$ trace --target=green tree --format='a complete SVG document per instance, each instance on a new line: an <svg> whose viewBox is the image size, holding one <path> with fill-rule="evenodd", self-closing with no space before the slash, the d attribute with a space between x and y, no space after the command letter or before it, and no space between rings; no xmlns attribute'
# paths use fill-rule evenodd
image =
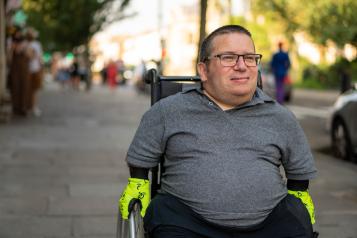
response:
<svg viewBox="0 0 357 238"><path fill-rule="evenodd" d="M334 86L338 85L341 73L343 72L356 80L354 71L356 63L356 59L350 62L343 58L342 49L346 44L350 44L357 48L357 18L354 16L357 11L357 2L354 0L342 0L338 1L332 0L317 0L313 1L305 0L273 0L269 1L261 0L255 0L253 3L253 11L255 16L262 15L267 19L265 25L271 35L281 35L288 39L291 44L290 51L296 60L294 64L296 72L306 79L309 72L319 72L315 74L310 74L314 82L319 80L323 87L327 84ZM311 64L298 56L294 42L294 34L297 32L302 32L312 41L316 43L321 53L325 53L329 42L333 43L337 46L340 59L331 66L324 61L318 66L311 66Z"/></svg>
<svg viewBox="0 0 357 238"><path fill-rule="evenodd" d="M269 1L261 0L256 0L253 5L253 9L256 14L264 15L268 20L270 24L269 26L278 30L277 32L282 33L293 42L293 34L299 31L307 33L313 41L321 45L325 45L329 40L335 43L337 46L342 47L346 44L349 43L355 46L357 45L357 19L355 16L357 9L357 2L354 0L343 0L339 1L331 0L317 0L313 1L307 0L273 0Z"/></svg>
<svg viewBox="0 0 357 238"><path fill-rule="evenodd" d="M311 6L313 1L305 0L295 1L297 0L274 0L268 1L260 0L252 1L252 7L253 17L257 20L260 31L265 32L259 34L267 37L265 42L258 44L258 49L263 49L262 53L264 54L263 60L264 64L270 61L272 54L272 44L276 44L276 40L283 40L288 42L289 55L293 61L293 69L291 72L292 78L299 78L301 73L300 70L300 62L295 42L294 33L301 31L308 25ZM259 22L259 18L265 20ZM258 38L257 44L261 40Z"/></svg>
<svg viewBox="0 0 357 238"><path fill-rule="evenodd" d="M357 47L357 19L356 15L357 9L357 2L354 0L343 0L339 1L318 1L318 8L319 10L311 14L311 19L310 23L307 28L309 32L312 37L316 42L321 44L326 45L327 41L330 40L335 43L338 47L342 48L345 44L349 43L356 47Z"/></svg>
<svg viewBox="0 0 357 238"><path fill-rule="evenodd" d="M79 0L73 1L51 0L23 0L23 8L28 17L28 25L32 26L38 30L40 34L40 39L43 45L44 49L52 51L57 50L71 50L75 47L81 45L86 45L93 34L100 29L103 23L120 19L127 17L123 14L123 10L128 4L129 0ZM109 18L115 14L116 18Z"/></svg>
<svg viewBox="0 0 357 238"><path fill-rule="evenodd" d="M311 1L307 0L298 0L300 1L292 0L273 0L269 1L261 0L257 0L252 3L253 12L255 16L262 15L265 17L266 22L265 24L268 28L269 33L278 34L283 34L288 40L292 42L294 33L300 30L304 26L308 24L308 20L309 10L311 7Z"/></svg>

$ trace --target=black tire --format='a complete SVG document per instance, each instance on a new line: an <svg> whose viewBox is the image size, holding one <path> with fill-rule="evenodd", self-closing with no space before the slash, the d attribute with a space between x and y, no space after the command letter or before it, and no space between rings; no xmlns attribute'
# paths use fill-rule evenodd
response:
<svg viewBox="0 0 357 238"><path fill-rule="evenodd" d="M336 119L333 123L331 132L332 146L333 152L336 157L341 158L345 160L349 160L349 161L353 160L353 152L350 137L348 133L348 131L345 124L342 119Z"/></svg>

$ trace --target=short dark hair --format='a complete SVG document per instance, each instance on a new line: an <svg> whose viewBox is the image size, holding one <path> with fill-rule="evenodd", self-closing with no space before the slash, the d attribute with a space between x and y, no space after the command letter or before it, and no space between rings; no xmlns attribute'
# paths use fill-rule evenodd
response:
<svg viewBox="0 0 357 238"><path fill-rule="evenodd" d="M211 52L211 48L212 46L211 44L213 40L216 36L231 33L240 33L245 34L252 38L252 36L250 32L245 28L239 25L227 25L220 27L215 30L208 35L203 41L200 47L199 56L199 62L204 62L207 58Z"/></svg>

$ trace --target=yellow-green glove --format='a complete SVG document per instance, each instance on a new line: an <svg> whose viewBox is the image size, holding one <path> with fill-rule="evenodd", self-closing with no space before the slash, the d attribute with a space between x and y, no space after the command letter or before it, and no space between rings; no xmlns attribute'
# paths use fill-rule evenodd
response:
<svg viewBox="0 0 357 238"><path fill-rule="evenodd" d="M141 204L141 216L144 217L145 213L150 201L150 185L149 180L142 179L136 178L129 178L128 180L128 184L124 190L119 201L119 208L123 219L128 219L129 215L129 206L131 206L131 202L135 200L140 200Z"/></svg>
<svg viewBox="0 0 357 238"><path fill-rule="evenodd" d="M315 222L315 216L314 205L312 199L307 190L305 191L296 191L288 190L288 193L300 199L305 206L308 211L309 215L310 215L311 223L314 224Z"/></svg>

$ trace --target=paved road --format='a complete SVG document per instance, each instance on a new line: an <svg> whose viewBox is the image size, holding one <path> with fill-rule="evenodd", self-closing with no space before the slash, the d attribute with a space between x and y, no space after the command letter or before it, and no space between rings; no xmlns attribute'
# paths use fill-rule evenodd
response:
<svg viewBox="0 0 357 238"><path fill-rule="evenodd" d="M13 118L10 123L0 125L0 238L70 238L74 237L89 238L113 238L115 233L116 213L116 201L129 175L124 160L126 151L142 114L149 106L149 97L138 94L129 87L123 87L111 92L106 88L96 87L90 92L61 91L55 84L48 84L40 96L41 107L43 111L42 117L30 117L25 119ZM357 238L357 191L356 187L357 169L355 165L334 159L323 153L315 151L316 161L319 171L319 178L312 183L312 191L318 211L316 228L322 233L322 238ZM304 118L312 116L304 112Z"/></svg>

